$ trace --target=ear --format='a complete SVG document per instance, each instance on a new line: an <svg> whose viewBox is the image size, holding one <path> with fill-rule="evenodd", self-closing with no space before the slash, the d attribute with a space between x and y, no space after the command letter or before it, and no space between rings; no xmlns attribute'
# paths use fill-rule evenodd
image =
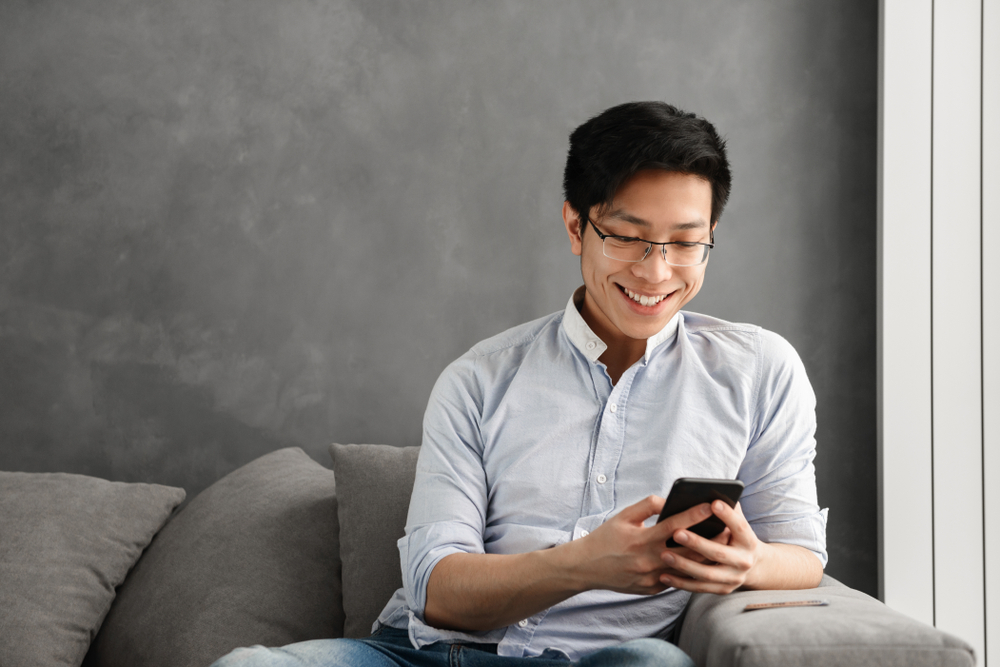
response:
<svg viewBox="0 0 1000 667"><path fill-rule="evenodd" d="M582 228L580 216L567 201L563 204L562 213L563 220L570 240L572 253L578 256L582 255Z"/></svg>

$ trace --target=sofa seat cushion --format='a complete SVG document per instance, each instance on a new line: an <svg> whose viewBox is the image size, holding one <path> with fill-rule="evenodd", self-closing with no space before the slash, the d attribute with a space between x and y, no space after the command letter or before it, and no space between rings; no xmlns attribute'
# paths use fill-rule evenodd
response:
<svg viewBox="0 0 1000 667"><path fill-rule="evenodd" d="M843 667L874 664L895 667L971 667L974 663L972 648L962 640L896 612L874 598L845 586L831 577L825 576L819 588L808 590L739 592L726 596L703 594L693 596L685 615L678 642L700 667L777 667L806 665L824 667ZM829 600L829 606L772 608L755 611L743 611L747 604L813 599Z"/></svg>
<svg viewBox="0 0 1000 667"><path fill-rule="evenodd" d="M74 474L0 472L0 665L23 667L63 665L74 667L80 665L115 596L115 590L186 493L181 489L151 484L125 484Z"/></svg>
<svg viewBox="0 0 1000 667"><path fill-rule="evenodd" d="M343 621L341 609L337 511L334 475L298 448L288 448L265 455L228 474L198 495L161 530L126 581L87 657L86 666L204 667L236 647L257 644L276 646L309 639L341 636Z"/></svg>

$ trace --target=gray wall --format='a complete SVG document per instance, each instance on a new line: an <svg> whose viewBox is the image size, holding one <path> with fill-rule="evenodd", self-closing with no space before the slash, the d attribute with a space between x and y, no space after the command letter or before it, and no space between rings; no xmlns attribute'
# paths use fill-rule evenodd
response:
<svg viewBox="0 0 1000 667"><path fill-rule="evenodd" d="M696 2L468 2L80 0L65 3L6 0L0 12L0 469L71 472L184 486L192 495L232 469L274 448L298 444L324 464L329 441L416 444L428 391L443 366L482 338L561 308L581 277L559 220L562 167L569 130L604 108L630 99L665 99L710 118L728 138L735 174L733 198L719 229L705 287L691 308L729 319L755 322L784 335L800 350L819 397L819 493L829 508L830 573L863 590L876 592L875 361L875 186L877 3L708 0Z"/></svg>

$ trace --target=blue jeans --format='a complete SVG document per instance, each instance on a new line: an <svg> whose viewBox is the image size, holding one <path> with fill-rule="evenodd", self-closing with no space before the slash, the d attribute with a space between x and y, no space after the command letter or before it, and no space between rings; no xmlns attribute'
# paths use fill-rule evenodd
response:
<svg viewBox="0 0 1000 667"><path fill-rule="evenodd" d="M572 664L581 667L695 667L693 662L679 647L659 639L637 639L600 650L571 664L562 652L549 651L535 658L498 657L495 644L434 644L418 649L412 647L406 631L389 627L382 627L366 639L324 639L307 641L280 648L251 647L237 649L213 663L213 667L567 667Z"/></svg>

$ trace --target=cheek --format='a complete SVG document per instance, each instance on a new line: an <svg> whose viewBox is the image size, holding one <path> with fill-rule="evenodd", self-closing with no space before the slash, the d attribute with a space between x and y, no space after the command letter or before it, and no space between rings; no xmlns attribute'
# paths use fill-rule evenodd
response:
<svg viewBox="0 0 1000 667"><path fill-rule="evenodd" d="M704 281L704 273L687 280L687 284L688 298L693 298L700 290Z"/></svg>
<svg viewBox="0 0 1000 667"><path fill-rule="evenodd" d="M611 272L602 260L605 259L602 253L596 256L592 253L592 249L585 249L581 257L581 268L584 275L592 277L596 280L600 281L607 277Z"/></svg>

